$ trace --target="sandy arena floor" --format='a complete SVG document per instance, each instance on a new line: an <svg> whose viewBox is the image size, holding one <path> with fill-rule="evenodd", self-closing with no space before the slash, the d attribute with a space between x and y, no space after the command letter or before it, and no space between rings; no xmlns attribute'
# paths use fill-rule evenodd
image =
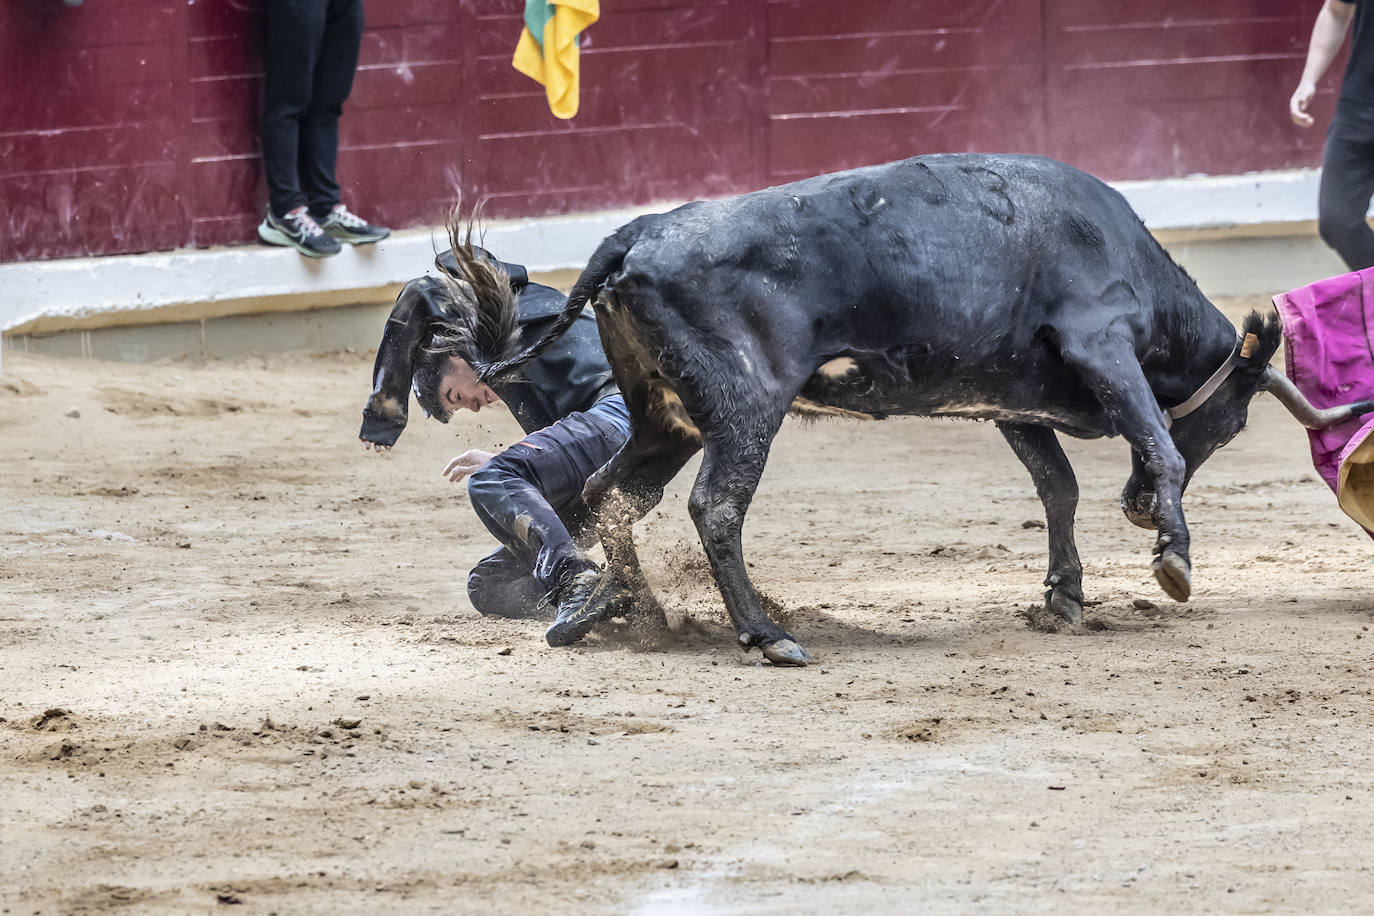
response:
<svg viewBox="0 0 1374 916"><path fill-rule="evenodd" d="M444 426L416 420L390 456L363 454L355 439L371 356L327 354L133 366L6 355L0 397L0 905L4 913L198 912L319 913L1230 912L1368 912L1374 905L1371 865L1371 545L1310 471L1304 433L1273 401L1257 399L1250 430L1203 467L1185 501L1194 541L1194 600L1172 604L1149 575L1150 534L1129 526L1114 503L1129 467L1123 442L1069 443L1083 489L1078 530L1094 632L1055 636L1028 630L1022 613L1043 591L1044 515L1027 476L990 424L924 421L786 425L745 531L755 577L820 664L780 671L736 650L685 510L686 474L641 531L646 566L682 630L664 650L646 651L615 627L572 650L548 650L539 623L479 619L464 597L464 573L491 545L442 465L464 447L509 445L519 430L501 407Z"/></svg>

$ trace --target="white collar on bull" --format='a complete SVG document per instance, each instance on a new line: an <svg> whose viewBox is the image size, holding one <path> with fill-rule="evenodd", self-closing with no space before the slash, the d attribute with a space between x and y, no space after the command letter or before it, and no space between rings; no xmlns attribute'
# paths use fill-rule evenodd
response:
<svg viewBox="0 0 1374 916"><path fill-rule="evenodd" d="M1259 342L1256 334L1246 334L1243 340L1238 336L1236 345L1227 359L1202 385L1195 393L1182 403L1165 411L1166 428L1171 427L1173 421L1191 414L1205 403L1224 383L1237 365L1244 359L1249 357Z"/></svg>

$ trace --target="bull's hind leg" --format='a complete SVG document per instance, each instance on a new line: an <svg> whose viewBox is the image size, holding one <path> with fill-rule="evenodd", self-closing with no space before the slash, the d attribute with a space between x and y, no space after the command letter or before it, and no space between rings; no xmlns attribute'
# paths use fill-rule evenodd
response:
<svg viewBox="0 0 1374 916"><path fill-rule="evenodd" d="M665 487L699 449L699 441L673 435L651 435L634 437L614 460L590 479L583 496L595 509L598 534L607 556L606 576L619 580L633 594L633 606L637 612L666 625L666 619L644 576L633 541L632 526L661 502ZM646 446L646 438L653 442Z"/></svg>
<svg viewBox="0 0 1374 916"><path fill-rule="evenodd" d="M593 513L598 535L607 556L606 569L592 586L569 597L567 605L561 602L557 621L546 631L546 641L553 646L564 646L580 640L596 623L623 607L654 625L666 626L666 618L644 577L633 541L632 526L661 501L664 487L699 448L699 439L662 429L651 417L637 413L630 438L605 466L592 475L583 491L583 498Z"/></svg>
<svg viewBox="0 0 1374 916"><path fill-rule="evenodd" d="M1186 465L1168 431L1164 416L1127 341L1112 338L1088 342L1061 342L1061 352L1092 391L1118 430L1128 441L1140 459L1141 466L1155 496L1154 513L1157 520L1158 537L1154 549L1153 572L1164 591L1177 601L1187 601L1190 596L1189 536L1181 504Z"/></svg>
<svg viewBox="0 0 1374 916"><path fill-rule="evenodd" d="M741 644L745 648L760 647L767 658L776 665L803 666L813 662L812 657L767 615L748 576L742 554L742 530L745 516L764 469L771 441L781 423L781 410L776 420L749 421L736 415L725 428L706 432L705 457L689 500L689 509Z"/></svg>
<svg viewBox="0 0 1374 916"><path fill-rule="evenodd" d="M998 422L998 427L1015 453L1030 473L1045 509L1048 530L1049 560L1044 607L1076 628L1082 621L1082 567L1074 539L1074 520L1078 499L1078 488L1073 470L1054 432L1048 428L1027 424ZM1049 628L1053 629L1053 621L1049 621Z"/></svg>

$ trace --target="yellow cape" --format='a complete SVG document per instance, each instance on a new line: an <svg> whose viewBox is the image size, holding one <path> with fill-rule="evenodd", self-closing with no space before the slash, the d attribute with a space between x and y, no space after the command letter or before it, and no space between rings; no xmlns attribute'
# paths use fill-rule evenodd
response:
<svg viewBox="0 0 1374 916"><path fill-rule="evenodd" d="M555 13L547 19L541 39L536 39L527 26L522 32L512 62L514 68L545 86L550 110L558 118L569 119L577 114L579 103L579 52L576 35L599 18L599 0L551 0Z"/></svg>

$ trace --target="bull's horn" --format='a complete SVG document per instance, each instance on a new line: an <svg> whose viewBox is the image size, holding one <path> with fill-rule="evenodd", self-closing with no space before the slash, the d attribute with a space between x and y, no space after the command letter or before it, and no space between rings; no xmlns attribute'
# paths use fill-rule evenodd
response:
<svg viewBox="0 0 1374 916"><path fill-rule="evenodd" d="M1291 381L1271 367L1266 367L1261 386L1272 394L1308 429L1324 429L1360 415L1374 411L1374 401L1361 401L1350 404L1321 409L1315 408Z"/></svg>

